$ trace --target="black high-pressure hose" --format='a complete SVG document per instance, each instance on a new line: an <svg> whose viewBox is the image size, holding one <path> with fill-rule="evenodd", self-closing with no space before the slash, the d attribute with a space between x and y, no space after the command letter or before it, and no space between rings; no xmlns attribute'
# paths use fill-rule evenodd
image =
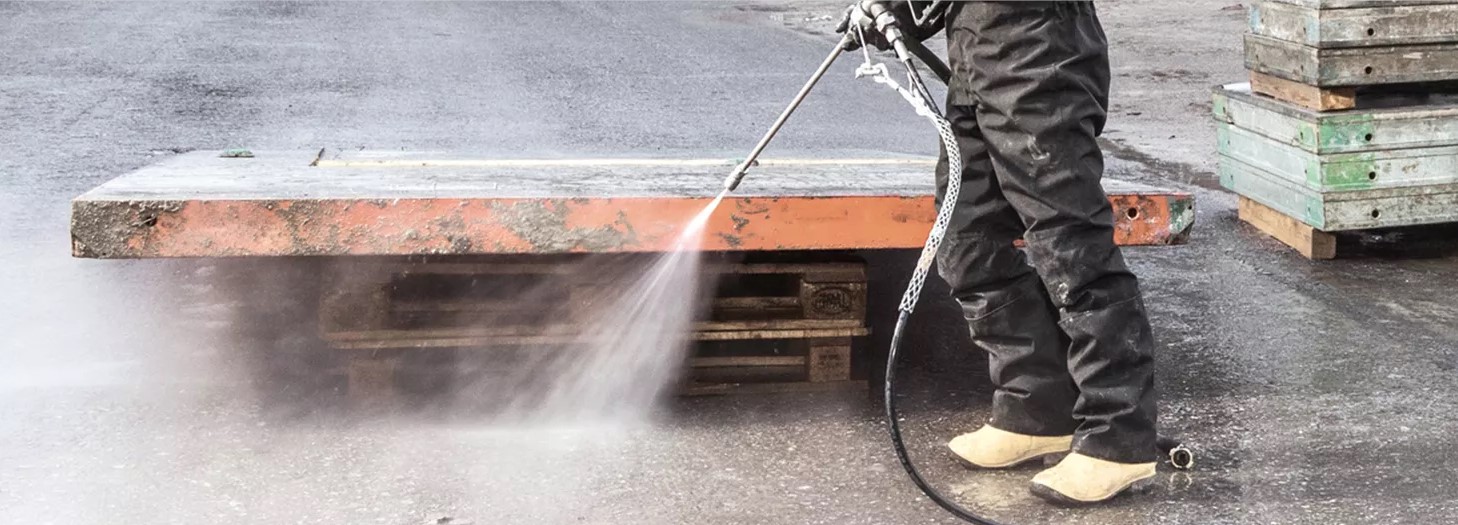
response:
<svg viewBox="0 0 1458 525"><path fill-rule="evenodd" d="M930 486L910 460L906 447L903 441L895 399L895 371L901 339L910 314L906 311L901 311L894 329L888 352L887 366L885 371L884 402L887 421L893 447L901 465L912 481L931 501L962 520L981 525L1001 525L1000 523L981 516L966 508L948 499L936 489Z"/></svg>
<svg viewBox="0 0 1458 525"><path fill-rule="evenodd" d="M952 501L929 484L911 461L902 436L895 394L895 376L901 343L906 327L918 301L925 278L930 270L935 253L944 237L949 212L960 190L960 184L953 180L948 186L942 209L938 213L898 309L899 314L892 335L888 351L884 387L884 404L891 441L899 462L915 486L935 504L962 520L979 525L996 525L1000 524ZM927 112L923 114L936 123L943 142L950 142L947 147L956 148L955 143L949 140L950 130L911 60L902 53L902 64L907 71L909 87L915 92L908 99L919 98ZM949 169L961 164L956 160L952 160ZM949 149L949 155L958 155L956 149ZM938 73L947 69L931 68Z"/></svg>

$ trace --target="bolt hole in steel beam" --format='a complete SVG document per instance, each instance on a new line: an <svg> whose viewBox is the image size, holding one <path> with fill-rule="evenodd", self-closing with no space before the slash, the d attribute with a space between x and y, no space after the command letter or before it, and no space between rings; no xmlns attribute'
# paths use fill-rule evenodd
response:
<svg viewBox="0 0 1458 525"><path fill-rule="evenodd" d="M1130 207L1132 208L1127 208L1125 214L1129 219L1133 220L1138 218L1140 214L1139 208Z"/></svg>
<svg viewBox="0 0 1458 525"><path fill-rule="evenodd" d="M1364 73L1368 75L1372 74L1374 70L1372 66L1366 66L1364 69Z"/></svg>
<svg viewBox="0 0 1458 525"><path fill-rule="evenodd" d="M1374 171L1368 173L1369 180L1376 180L1378 174Z"/></svg>
<svg viewBox="0 0 1458 525"><path fill-rule="evenodd" d="M1367 28L1366 33L1369 36L1374 36L1375 34L1375 29L1373 28Z"/></svg>
<svg viewBox="0 0 1458 525"><path fill-rule="evenodd" d="M1371 142L1373 139L1373 134L1369 133L1364 135L1364 140L1367 142Z"/></svg>
<svg viewBox="0 0 1458 525"><path fill-rule="evenodd" d="M1373 209L1370 214L1373 219L1375 219L1379 218L1381 214L1380 210L1376 209Z"/></svg>

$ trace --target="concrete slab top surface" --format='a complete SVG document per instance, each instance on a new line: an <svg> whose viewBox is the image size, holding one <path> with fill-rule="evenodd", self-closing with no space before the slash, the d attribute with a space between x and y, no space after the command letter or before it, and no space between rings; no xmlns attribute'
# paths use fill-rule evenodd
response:
<svg viewBox="0 0 1458 525"><path fill-rule="evenodd" d="M629 157L498 159L464 156L456 153L367 151L343 152L258 151L252 158L222 158L217 151L197 151L180 155L116 178L81 196L78 200L152 200L175 201L220 200L461 198L465 199L654 197L659 198L714 198L723 187L723 181L739 160ZM732 197L798 197L929 196L933 191L934 158L907 156L855 158L762 158ZM1104 184L1110 193L1156 194L1165 192L1151 186L1109 179Z"/></svg>

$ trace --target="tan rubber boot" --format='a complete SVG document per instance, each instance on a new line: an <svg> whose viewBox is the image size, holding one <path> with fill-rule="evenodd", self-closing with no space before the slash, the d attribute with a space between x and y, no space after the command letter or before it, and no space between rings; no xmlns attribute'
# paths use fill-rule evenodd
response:
<svg viewBox="0 0 1458 525"><path fill-rule="evenodd" d="M1067 505L1083 505L1106 501L1128 490L1141 491L1149 485L1156 473L1156 463L1125 464L1108 461L1073 452L1055 466L1037 474L1032 481L1030 489L1033 494L1051 502Z"/></svg>
<svg viewBox="0 0 1458 525"><path fill-rule="evenodd" d="M956 458L968 466L979 468L1004 468L1014 466L1031 460L1068 452L1071 448L1072 435L1062 436L1037 436L1018 434L986 425L976 431L958 436L948 443L948 447Z"/></svg>

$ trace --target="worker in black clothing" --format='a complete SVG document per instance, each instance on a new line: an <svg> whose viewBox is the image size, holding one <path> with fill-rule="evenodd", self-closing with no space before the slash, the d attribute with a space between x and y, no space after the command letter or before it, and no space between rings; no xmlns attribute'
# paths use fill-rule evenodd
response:
<svg viewBox="0 0 1458 525"><path fill-rule="evenodd" d="M945 147L936 171L939 205L949 177L961 177L962 188L937 266L964 311L974 344L989 354L990 379L996 384L990 421L978 430L953 438L947 446L959 461L977 468L1003 468L1065 454L1060 463L1034 476L1030 490L1043 498L1063 503L1095 503L1148 483L1155 474L1156 410L1154 392L1153 338L1138 284L1115 244L1112 209L1101 185L1104 158L1096 139L1105 125L1110 77L1107 43L1092 2L953 2L943 16L952 73L945 113L957 137L963 172L949 173ZM849 27L883 50L887 44L868 15L874 3L906 17L906 3L865 1L851 8ZM1013 245L1024 238L1026 252Z"/></svg>

